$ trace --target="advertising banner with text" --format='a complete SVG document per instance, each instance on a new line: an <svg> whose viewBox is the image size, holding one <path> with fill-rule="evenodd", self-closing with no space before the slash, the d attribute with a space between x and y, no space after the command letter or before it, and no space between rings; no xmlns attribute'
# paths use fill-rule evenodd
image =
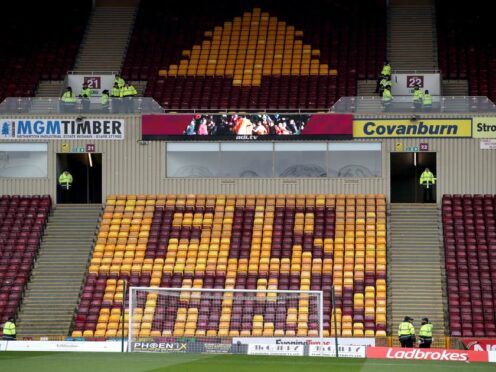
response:
<svg viewBox="0 0 496 372"><path fill-rule="evenodd" d="M250 355L266 355L289 356L304 356L304 345L279 345L257 344L249 344L247 354Z"/></svg>
<svg viewBox="0 0 496 372"><path fill-rule="evenodd" d="M236 140L293 140L352 139L353 116L348 114L248 114L244 115L230 114L195 114L167 115L142 115L142 140L178 140L201 141Z"/></svg>
<svg viewBox="0 0 496 372"><path fill-rule="evenodd" d="M1 122L0 129L0 140L40 139L65 140L77 140L81 139L94 140L123 140L125 137L125 121L121 119L99 118L94 119L72 120L65 118L53 118L49 119L33 118L18 118L16 119L5 119Z"/></svg>
<svg viewBox="0 0 496 372"><path fill-rule="evenodd" d="M90 342L84 341L0 341L0 351L30 351L59 352L63 351L74 352L121 352L121 343L113 341ZM125 344L125 348L127 348L127 341Z"/></svg>
<svg viewBox="0 0 496 372"><path fill-rule="evenodd" d="M355 358L366 358L366 346L339 345L338 348L338 357ZM325 345L327 346L319 345L309 345L309 356L324 357L336 357L336 350L335 345Z"/></svg>
<svg viewBox="0 0 496 372"><path fill-rule="evenodd" d="M335 343L335 338L321 338L289 337L279 338L281 337L234 337L232 341L233 344L262 344L285 345L329 345L333 346ZM360 346L375 346L375 338L362 338L358 337L348 338L344 338L338 337L338 345L341 346L345 345Z"/></svg>
<svg viewBox="0 0 496 372"><path fill-rule="evenodd" d="M421 119L416 121L401 119L362 119L358 120L353 120L353 137L356 138L468 138L472 137L472 119Z"/></svg>
<svg viewBox="0 0 496 372"><path fill-rule="evenodd" d="M415 360L455 361L464 362L488 362L488 353L484 351L458 350L434 349L420 349L391 347L369 347L367 350L367 358L392 359Z"/></svg>
<svg viewBox="0 0 496 372"><path fill-rule="evenodd" d="M496 139L481 139L480 142L480 149L483 150L496 150Z"/></svg>
<svg viewBox="0 0 496 372"><path fill-rule="evenodd" d="M496 351L496 339L485 339L467 338L463 338L462 341L465 346L468 350L481 351Z"/></svg>
<svg viewBox="0 0 496 372"><path fill-rule="evenodd" d="M492 139L496 138L496 117L473 117L473 137L476 138Z"/></svg>

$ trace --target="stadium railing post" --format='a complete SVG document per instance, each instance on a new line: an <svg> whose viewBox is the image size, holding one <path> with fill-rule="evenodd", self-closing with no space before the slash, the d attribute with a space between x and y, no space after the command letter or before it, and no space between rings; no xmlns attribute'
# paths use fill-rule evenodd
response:
<svg viewBox="0 0 496 372"><path fill-rule="evenodd" d="M125 320L126 300L126 295L127 291L126 286L127 288L127 283L125 279L123 282L123 292L124 294L122 304L122 311L121 309L122 314L122 318L121 322L122 326L121 341L121 352L124 352L125 338L125 326L124 328Z"/></svg>
<svg viewBox="0 0 496 372"><path fill-rule="evenodd" d="M332 292L331 296L333 309L334 317L334 328L335 344L336 358L340 357L339 356L338 347L338 343L337 324L337 315L336 308L335 293L335 289L333 285L332 287Z"/></svg>

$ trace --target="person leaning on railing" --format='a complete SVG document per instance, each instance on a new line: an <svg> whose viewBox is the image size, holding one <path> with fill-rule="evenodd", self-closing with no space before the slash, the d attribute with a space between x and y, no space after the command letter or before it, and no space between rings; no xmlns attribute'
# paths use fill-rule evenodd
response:
<svg viewBox="0 0 496 372"><path fill-rule="evenodd" d="M419 111L421 108L423 100L423 93L420 89L418 85L415 85L413 92L413 102L415 111Z"/></svg>
<svg viewBox="0 0 496 372"><path fill-rule="evenodd" d="M75 104L76 106L77 99L74 94L71 87L67 87L65 92L64 93L61 98L61 112L65 112L69 113L74 112Z"/></svg>
<svg viewBox="0 0 496 372"><path fill-rule="evenodd" d="M137 95L137 91L134 86L128 83L126 83L120 92L121 97L124 99L125 112L129 113L133 112L133 104L132 97L136 96Z"/></svg>
<svg viewBox="0 0 496 372"><path fill-rule="evenodd" d="M109 95L109 91L105 89L105 90L102 91L102 94L100 100L101 105L102 113L108 113L109 111L109 102L110 100Z"/></svg>
<svg viewBox="0 0 496 372"><path fill-rule="evenodd" d="M82 107L83 111L89 111L90 105L90 99L92 95L92 89L88 87L87 83L83 83L82 89L81 90L79 96L82 100Z"/></svg>
<svg viewBox="0 0 496 372"><path fill-rule="evenodd" d="M392 105L393 96L389 87L386 87L383 92L382 95L382 102L384 107L384 111L386 112L390 111L391 103Z"/></svg>
<svg viewBox="0 0 496 372"><path fill-rule="evenodd" d="M425 91L422 98L422 103L423 111L426 112L430 112L432 108L432 96L429 92L429 90L425 90Z"/></svg>

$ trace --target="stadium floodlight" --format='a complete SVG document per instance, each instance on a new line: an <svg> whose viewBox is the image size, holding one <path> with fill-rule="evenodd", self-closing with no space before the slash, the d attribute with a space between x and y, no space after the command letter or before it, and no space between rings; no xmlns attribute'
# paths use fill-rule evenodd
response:
<svg viewBox="0 0 496 372"><path fill-rule="evenodd" d="M156 349L169 347L170 351L184 351L184 344L178 345L179 342L195 340L199 343L221 344L234 337L308 337L323 338L323 291L227 289L136 287L129 287L128 351L165 351ZM200 351L192 347L190 351Z"/></svg>

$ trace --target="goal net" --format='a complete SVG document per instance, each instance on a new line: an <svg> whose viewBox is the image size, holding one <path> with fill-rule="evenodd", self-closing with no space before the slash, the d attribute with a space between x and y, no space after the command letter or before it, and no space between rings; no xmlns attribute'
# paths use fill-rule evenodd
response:
<svg viewBox="0 0 496 372"><path fill-rule="evenodd" d="M179 351L204 352L205 345L222 344L227 345L244 337L314 337L319 338L323 336L323 295L321 291L261 290L180 288L131 287L129 291L128 351Z"/></svg>

